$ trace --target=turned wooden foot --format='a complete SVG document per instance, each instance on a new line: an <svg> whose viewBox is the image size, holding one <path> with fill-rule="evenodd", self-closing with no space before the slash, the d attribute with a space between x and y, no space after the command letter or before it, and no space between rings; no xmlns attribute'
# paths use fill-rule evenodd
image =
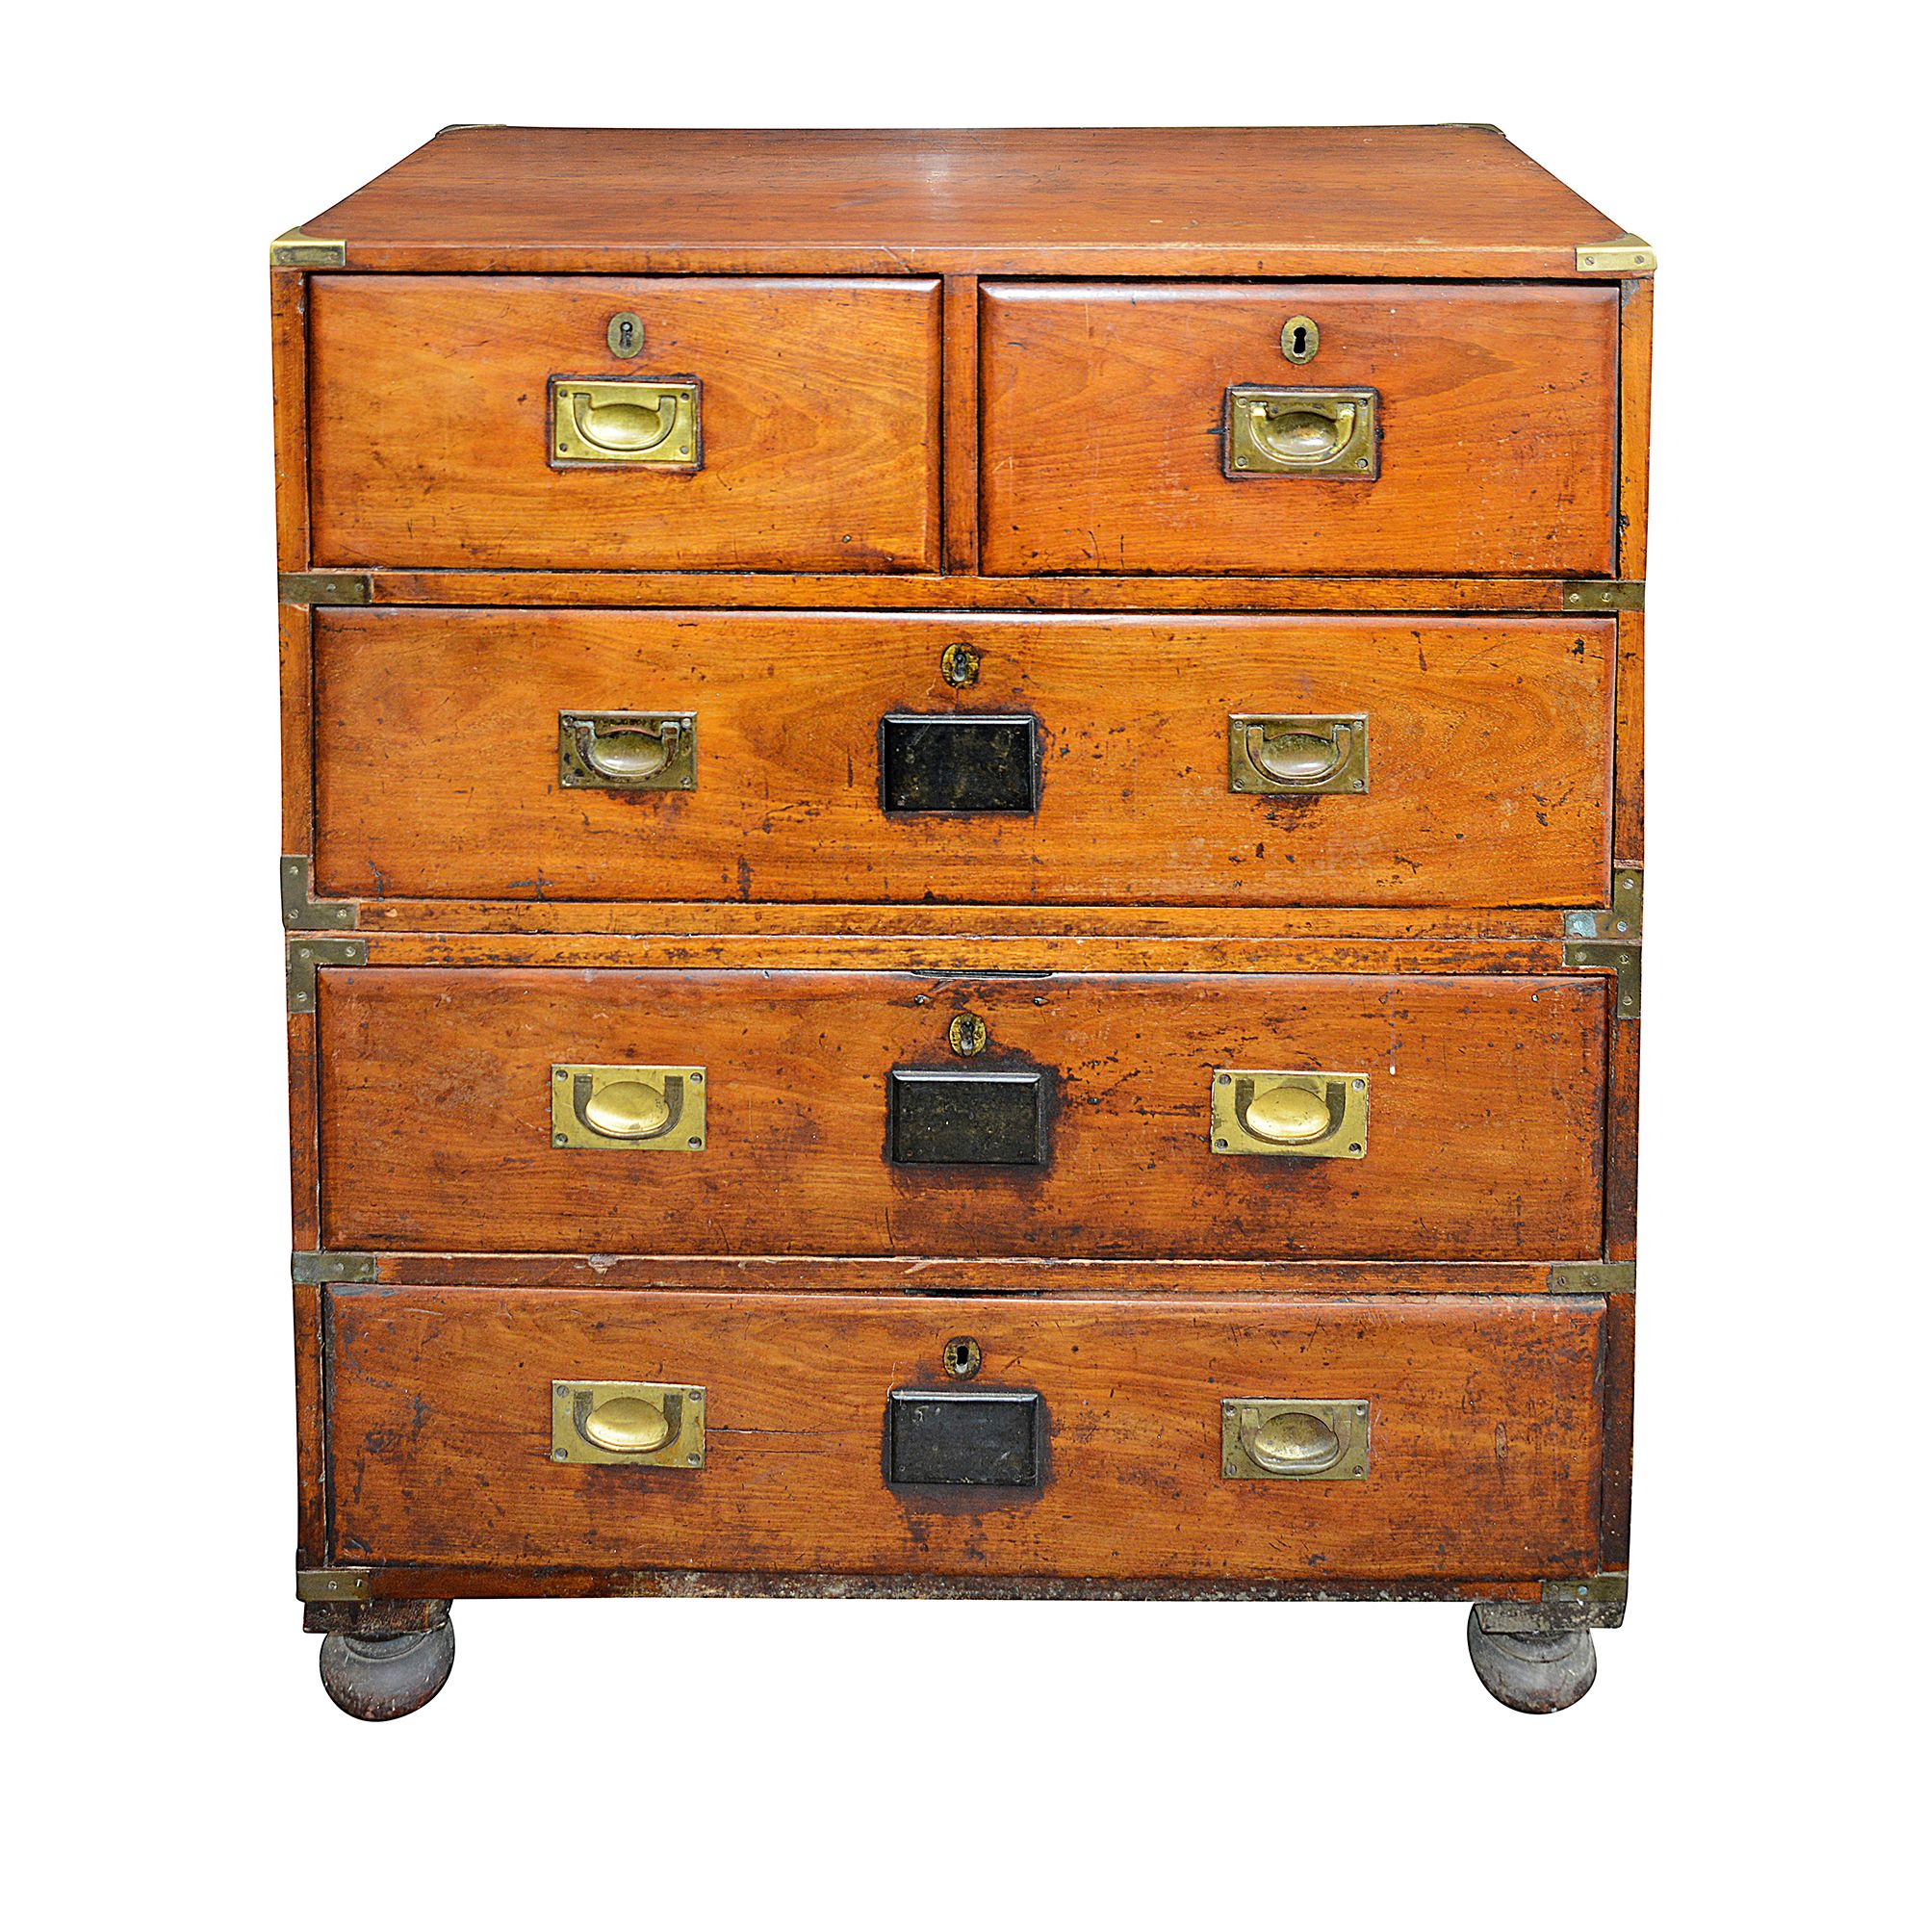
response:
<svg viewBox="0 0 1925 1932"><path fill-rule="evenodd" d="M1494 1698L1510 1709L1536 1715L1564 1710L1581 1699L1594 1684L1597 1668L1595 1647L1588 1628L1503 1633L1484 1629L1481 1605L1472 1609L1468 1628L1469 1650L1477 1677Z"/></svg>
<svg viewBox="0 0 1925 1932"><path fill-rule="evenodd" d="M452 1625L445 1606L437 1606L425 1629L384 1636L335 1632L323 1637L320 1661L321 1679L332 1702L350 1715L368 1721L384 1721L409 1714L428 1703L445 1685L452 1669L455 1648Z"/></svg>

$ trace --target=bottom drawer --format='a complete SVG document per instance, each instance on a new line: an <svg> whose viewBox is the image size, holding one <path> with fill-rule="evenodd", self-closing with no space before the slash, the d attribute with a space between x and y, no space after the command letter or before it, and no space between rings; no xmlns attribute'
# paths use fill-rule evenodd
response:
<svg viewBox="0 0 1925 1932"><path fill-rule="evenodd" d="M1112 1301L369 1288L331 1292L329 1431L334 1556L339 1562L1163 1579L1502 1581L1585 1573L1598 1567L1604 1308L1600 1301L1505 1297Z"/></svg>

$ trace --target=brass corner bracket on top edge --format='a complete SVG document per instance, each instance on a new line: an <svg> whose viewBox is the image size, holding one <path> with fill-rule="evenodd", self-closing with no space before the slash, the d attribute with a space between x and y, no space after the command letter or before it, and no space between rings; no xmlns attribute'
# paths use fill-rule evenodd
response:
<svg viewBox="0 0 1925 1932"><path fill-rule="evenodd" d="M1656 268L1656 249L1643 238L1624 232L1611 242L1578 245L1574 250L1578 272L1617 277L1639 277L1654 274Z"/></svg>
<svg viewBox="0 0 1925 1932"><path fill-rule="evenodd" d="M343 241L313 237L296 227L276 238L270 245L270 265L276 269L339 269L346 266L346 244Z"/></svg>

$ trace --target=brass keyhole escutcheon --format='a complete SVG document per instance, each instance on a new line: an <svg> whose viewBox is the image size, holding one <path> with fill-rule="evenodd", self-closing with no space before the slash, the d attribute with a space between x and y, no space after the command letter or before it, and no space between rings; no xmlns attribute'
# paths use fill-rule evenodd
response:
<svg viewBox="0 0 1925 1932"><path fill-rule="evenodd" d="M607 341L610 351L619 358L629 359L640 355L644 347L645 331L640 318L632 312L619 312L611 318L607 326Z"/></svg>
<svg viewBox="0 0 1925 1932"><path fill-rule="evenodd" d="M953 643L943 651L940 660L940 668L945 681L954 687L966 688L976 683L980 670L980 656L972 647L962 643Z"/></svg>
<svg viewBox="0 0 1925 1932"><path fill-rule="evenodd" d="M952 1377L961 1379L973 1378L982 1367L982 1350L975 1338L967 1336L951 1337L943 1346L942 1360L945 1372Z"/></svg>
<svg viewBox="0 0 1925 1932"><path fill-rule="evenodd" d="M1296 365L1306 364L1314 358L1320 347L1320 332L1317 322L1307 316L1297 315L1286 321L1280 333L1280 345L1286 360Z"/></svg>
<svg viewBox="0 0 1925 1932"><path fill-rule="evenodd" d="M981 1053L988 1044L988 1035L986 1022L976 1014L964 1012L953 1016L947 1030L948 1042L953 1051L962 1057L972 1057Z"/></svg>

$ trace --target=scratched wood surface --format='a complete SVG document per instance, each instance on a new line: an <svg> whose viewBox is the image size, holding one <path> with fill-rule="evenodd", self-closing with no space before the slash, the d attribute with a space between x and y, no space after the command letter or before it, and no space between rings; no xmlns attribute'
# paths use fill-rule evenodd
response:
<svg viewBox="0 0 1925 1932"><path fill-rule="evenodd" d="M929 281L315 276L309 290L311 526L316 564L844 572L934 569L939 564L940 283ZM548 455L550 376L699 378L704 462L697 474L650 467L553 469ZM636 313L646 332L642 357L617 358L605 335L613 315Z"/></svg>
<svg viewBox="0 0 1925 1932"><path fill-rule="evenodd" d="M334 896L553 900L1403 906L1591 906L1609 897L1613 620L1034 619L785 613L325 610L316 612L317 889ZM1041 786L1036 814L885 813L879 792L879 723L896 710L930 716L1012 712L1038 720ZM1227 774L1227 720L1235 713L1369 715L1369 792L1288 797L1231 793ZM564 710L696 712L696 789L648 792L564 787L557 777L557 715ZM950 646L976 654L977 682L958 690L940 669Z"/></svg>
<svg viewBox="0 0 1925 1932"><path fill-rule="evenodd" d="M898 273L906 270L1027 273L1577 275L1576 248L1613 238L1621 228L1490 128L1460 126L1287 128L925 130L450 129L304 226L313 235L346 241L349 267L387 270L746 270Z"/></svg>
<svg viewBox="0 0 1925 1932"><path fill-rule="evenodd" d="M1532 1259L1595 1256L1601 1243L1605 983L1579 979L1171 974L938 981L883 974L651 972L332 968L321 981L321 1134L324 1244L330 1248L729 1253ZM1043 1067L1055 1083L1048 1167L901 1167L886 1159L886 1082L894 1067L962 1069ZM1312 1069L1370 1078L1369 1151L1360 1161L1216 1155L1208 1136L1211 1076L1219 1069ZM707 1144L701 1153L558 1150L550 1146L552 1068L558 1064L702 1066L706 1071ZM988 1023L988 1049L964 1064L946 1045L951 1016L966 1010Z"/></svg>
<svg viewBox="0 0 1925 1932"><path fill-rule="evenodd" d="M1357 285L984 284L982 288L982 567L985 572L1609 575L1616 556L1618 294L1615 284L1593 288ZM1381 467L1375 479L1296 475L1224 476L1222 421L1226 389L1246 384L1378 391ZM1322 344L1310 365L1289 364L1278 344L1285 321L1300 313L1318 322Z"/></svg>
<svg viewBox="0 0 1925 1932"><path fill-rule="evenodd" d="M799 1570L1189 1578L1510 1578L1579 1573L1598 1567L1604 1309L1600 1302L1480 1300L1191 1302L795 1300L755 1295L622 1294L406 1288L330 1293L335 1560ZM890 1388L1035 1388L1048 1417L1043 1483L1032 1492L889 1488L880 1451ZM554 1379L679 1381L706 1388L706 1464L698 1470L559 1465L551 1460L551 1384ZM1228 1481L1221 1474L1221 1403L1236 1395L1369 1404L1370 1473L1359 1481ZM984 1367L968 1385L945 1380L941 1349L958 1334L979 1342Z"/></svg>

